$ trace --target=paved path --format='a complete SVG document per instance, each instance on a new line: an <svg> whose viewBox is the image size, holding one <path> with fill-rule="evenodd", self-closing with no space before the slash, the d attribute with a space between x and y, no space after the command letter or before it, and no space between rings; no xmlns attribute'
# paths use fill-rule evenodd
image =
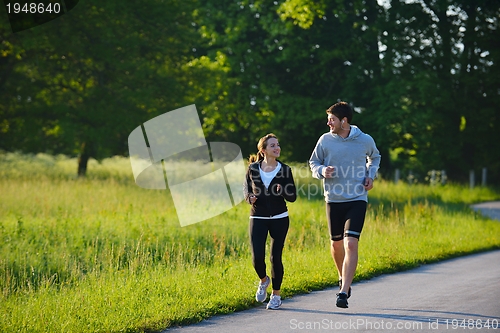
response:
<svg viewBox="0 0 500 333"><path fill-rule="evenodd" d="M491 332L500 332L500 250L462 257L424 266L408 271L383 276L353 284L353 294L349 301L349 309L340 309L335 306L337 288L331 288L285 299L280 310L266 310L265 304L257 308L222 316L216 316L193 325L168 329L163 333L223 332L251 333L312 332ZM490 203L474 209L482 209L484 213L497 213L500 219L500 203Z"/></svg>
<svg viewBox="0 0 500 333"><path fill-rule="evenodd" d="M486 215L494 219L500 220L500 201L496 201L494 202L488 202L477 204L472 206L473 209L479 211L485 215Z"/></svg>

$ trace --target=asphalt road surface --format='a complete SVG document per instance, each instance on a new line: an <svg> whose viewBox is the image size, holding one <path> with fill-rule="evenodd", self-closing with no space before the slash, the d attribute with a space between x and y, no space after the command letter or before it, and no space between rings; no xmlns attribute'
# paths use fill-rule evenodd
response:
<svg viewBox="0 0 500 333"><path fill-rule="evenodd" d="M335 304L337 288L332 288L284 299L282 307L278 310L267 310L264 304L256 308L227 315L212 317L197 324L167 329L164 333L217 332L257 333L306 332L495 332L500 333L500 250L453 259L433 264L425 265L409 271L383 276L353 284L348 310L337 308ZM480 209L486 214L500 215L500 203L491 203L473 209Z"/></svg>
<svg viewBox="0 0 500 333"><path fill-rule="evenodd" d="M500 201L496 201L492 202L486 202L478 204L473 205L472 208L475 210L482 212L483 214L488 216L494 219L500 220Z"/></svg>

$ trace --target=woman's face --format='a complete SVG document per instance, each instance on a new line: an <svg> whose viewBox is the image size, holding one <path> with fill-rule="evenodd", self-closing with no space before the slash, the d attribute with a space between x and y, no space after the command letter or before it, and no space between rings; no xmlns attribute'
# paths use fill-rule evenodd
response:
<svg viewBox="0 0 500 333"><path fill-rule="evenodd" d="M269 138L267 141L267 146L263 151L264 155L268 157L277 158L281 155L280 154L281 149L278 140L275 138Z"/></svg>

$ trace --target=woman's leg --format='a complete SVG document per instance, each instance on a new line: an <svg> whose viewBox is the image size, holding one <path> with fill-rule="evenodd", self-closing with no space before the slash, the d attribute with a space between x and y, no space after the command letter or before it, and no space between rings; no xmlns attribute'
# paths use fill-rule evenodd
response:
<svg viewBox="0 0 500 333"><path fill-rule="evenodd" d="M289 217L279 219L271 220L269 231L271 238L271 255L270 259L272 267L272 277L273 295L280 295L280 291L283 278L284 274L284 268L282 260L282 254L286 237L289 227Z"/></svg>
<svg viewBox="0 0 500 333"><path fill-rule="evenodd" d="M250 224L249 229L251 250L252 256L252 263L255 270L261 280L265 279L267 274L266 275L265 252L265 247L267 238L268 230L268 225L267 220L250 218Z"/></svg>

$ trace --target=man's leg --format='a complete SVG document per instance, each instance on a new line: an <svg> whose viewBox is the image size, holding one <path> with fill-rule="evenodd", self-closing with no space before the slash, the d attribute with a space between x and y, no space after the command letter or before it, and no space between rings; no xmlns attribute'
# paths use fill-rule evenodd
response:
<svg viewBox="0 0 500 333"><path fill-rule="evenodd" d="M341 292L347 293L352 283L358 263L358 242L363 228L367 205L366 201L355 201L349 203L349 209L346 215L347 218L345 227L344 240L344 247L345 255L342 270L342 283Z"/></svg>
<svg viewBox="0 0 500 333"><path fill-rule="evenodd" d="M345 255L344 258L341 271L342 273L342 286L340 292L348 293L350 287L356 271L358 260L358 239L353 237L345 237L344 242L343 241Z"/></svg>
<svg viewBox="0 0 500 333"><path fill-rule="evenodd" d="M342 276L343 263L345 254L343 238L344 228L345 222L344 213L342 209L343 204L337 203L326 203L326 213L330 238L330 251L338 272L339 280Z"/></svg>
<svg viewBox="0 0 500 333"><path fill-rule="evenodd" d="M343 240L341 240L335 241L331 240L331 249L330 247L332 257L336 266L338 271L339 279L342 279L343 273L344 258L345 256L344 244Z"/></svg>

